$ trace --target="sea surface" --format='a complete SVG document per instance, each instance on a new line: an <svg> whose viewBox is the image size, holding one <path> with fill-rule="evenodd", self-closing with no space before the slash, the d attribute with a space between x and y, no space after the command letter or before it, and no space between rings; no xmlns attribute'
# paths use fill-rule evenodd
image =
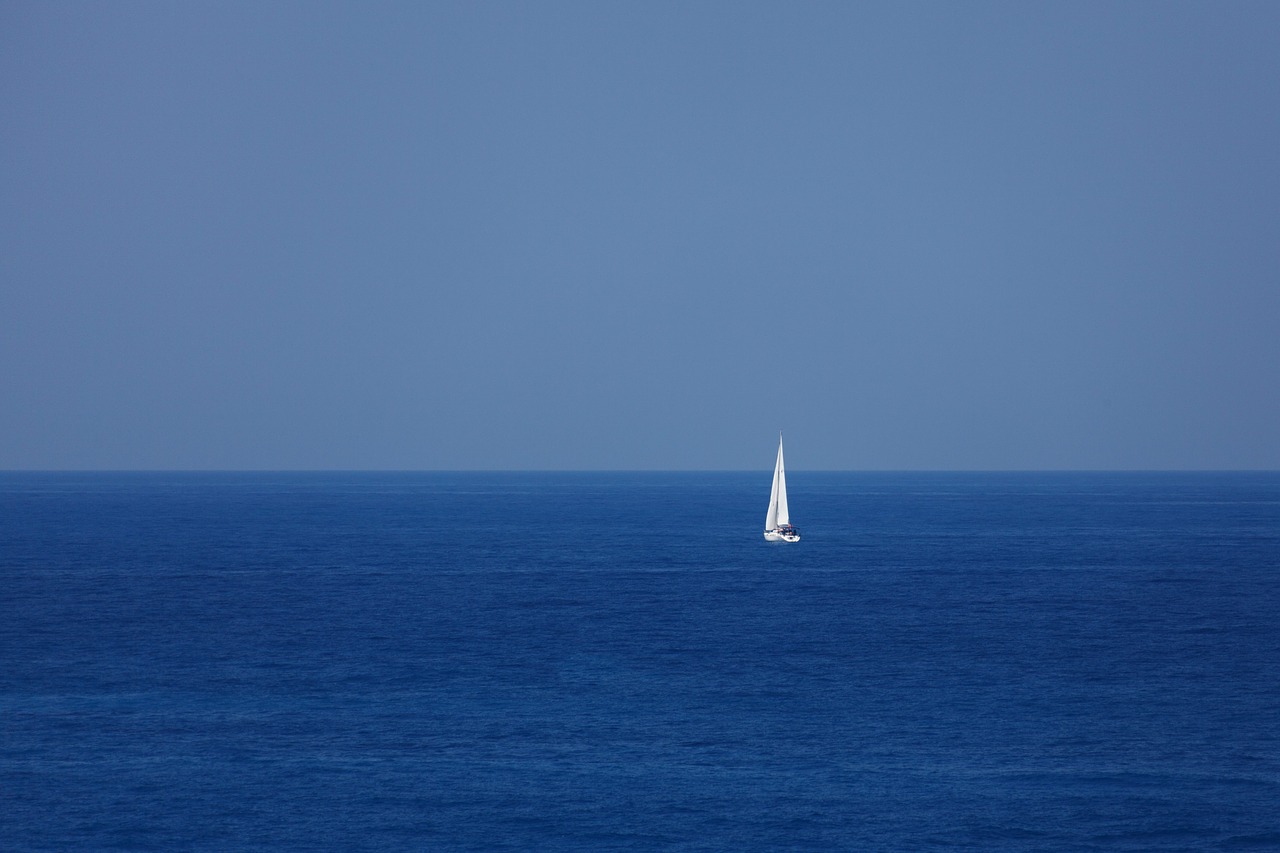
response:
<svg viewBox="0 0 1280 853"><path fill-rule="evenodd" d="M0 849L7 851L132 850L1280 850L1280 473L789 473L790 509L804 539L795 545L762 541L771 471L753 473L0 474Z"/></svg>

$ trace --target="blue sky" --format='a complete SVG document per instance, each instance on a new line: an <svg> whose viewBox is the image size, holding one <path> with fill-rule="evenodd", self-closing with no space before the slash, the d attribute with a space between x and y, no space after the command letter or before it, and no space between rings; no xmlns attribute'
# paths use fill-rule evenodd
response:
<svg viewBox="0 0 1280 853"><path fill-rule="evenodd" d="M792 469L1280 468L1280 5L1268 3L6 3L0 4L0 468L217 469L769 469L781 427Z"/></svg>

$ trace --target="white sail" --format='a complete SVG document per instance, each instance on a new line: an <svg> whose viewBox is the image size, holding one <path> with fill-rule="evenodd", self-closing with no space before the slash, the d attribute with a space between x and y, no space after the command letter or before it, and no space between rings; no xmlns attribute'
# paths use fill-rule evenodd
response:
<svg viewBox="0 0 1280 853"><path fill-rule="evenodd" d="M774 472L771 494L764 535L765 540L771 542L800 542L800 534L790 523L785 477L785 469L782 436L780 431L778 452Z"/></svg>
<svg viewBox="0 0 1280 853"><path fill-rule="evenodd" d="M789 515L786 490L782 437L780 432L778 451L773 478L770 502L766 520L765 531L771 531L778 527L789 524Z"/></svg>

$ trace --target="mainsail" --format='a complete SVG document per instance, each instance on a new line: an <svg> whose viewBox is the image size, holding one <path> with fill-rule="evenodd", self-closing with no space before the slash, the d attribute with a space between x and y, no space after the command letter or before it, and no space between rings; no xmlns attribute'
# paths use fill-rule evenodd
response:
<svg viewBox="0 0 1280 853"><path fill-rule="evenodd" d="M778 527L789 524L789 516L786 489L782 437L780 432L779 445L772 486L771 497L766 521L765 530L770 531Z"/></svg>

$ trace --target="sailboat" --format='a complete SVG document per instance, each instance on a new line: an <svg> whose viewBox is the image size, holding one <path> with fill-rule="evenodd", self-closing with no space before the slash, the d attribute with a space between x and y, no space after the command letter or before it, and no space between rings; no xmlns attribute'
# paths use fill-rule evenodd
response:
<svg viewBox="0 0 1280 853"><path fill-rule="evenodd" d="M799 531L790 524L786 489L782 437L780 431L777 457L773 477L771 496L765 526L764 535L765 541L776 541L797 542L801 539Z"/></svg>

